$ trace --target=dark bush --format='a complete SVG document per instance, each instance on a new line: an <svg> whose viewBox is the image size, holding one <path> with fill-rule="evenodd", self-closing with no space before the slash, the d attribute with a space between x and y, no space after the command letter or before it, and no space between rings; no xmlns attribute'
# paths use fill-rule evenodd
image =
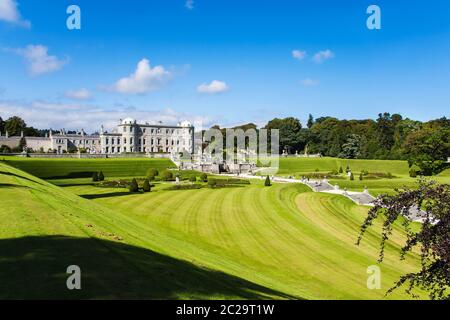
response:
<svg viewBox="0 0 450 320"><path fill-rule="evenodd" d="M363 173L361 172L359 176L359 180L362 181L363 179Z"/></svg>
<svg viewBox="0 0 450 320"><path fill-rule="evenodd" d="M174 185L166 189L167 190L187 190L200 189L204 186L200 184L176 184L178 185Z"/></svg>
<svg viewBox="0 0 450 320"><path fill-rule="evenodd" d="M104 181L105 178L103 173L101 170L98 175L98 181Z"/></svg>
<svg viewBox="0 0 450 320"><path fill-rule="evenodd" d="M343 173L343 169L342 166L340 166L339 171L340 175L341 174Z"/></svg>
<svg viewBox="0 0 450 320"><path fill-rule="evenodd" d="M143 191L146 192L151 192L151 187L149 179L145 179L143 186Z"/></svg>
<svg viewBox="0 0 450 320"><path fill-rule="evenodd" d="M196 180L196 176L193 175L189 177L189 181L192 182L196 182L197 178Z"/></svg>
<svg viewBox="0 0 450 320"><path fill-rule="evenodd" d="M215 179L210 178L209 180L208 178L208 186L212 188L213 188L217 186L217 180Z"/></svg>
<svg viewBox="0 0 450 320"><path fill-rule="evenodd" d="M269 177L267 174L264 185L267 187L271 186L271 182Z"/></svg>
<svg viewBox="0 0 450 320"><path fill-rule="evenodd" d="M153 168L149 168L147 171L147 175L145 176L149 177L153 177L153 178L159 175L159 173L157 169Z"/></svg>
<svg viewBox="0 0 450 320"><path fill-rule="evenodd" d="M208 177L206 173L202 173L200 176L200 180L203 182L207 182L208 181Z"/></svg>
<svg viewBox="0 0 450 320"><path fill-rule="evenodd" d="M164 181L169 181L173 180L173 173L169 171L163 171L161 175L161 179Z"/></svg>
<svg viewBox="0 0 450 320"><path fill-rule="evenodd" d="M99 181L98 173L96 172L94 172L92 176L92 181L95 182Z"/></svg>
<svg viewBox="0 0 450 320"><path fill-rule="evenodd" d="M354 176L352 172L350 175L350 180L353 181L354 180Z"/></svg>
<svg viewBox="0 0 450 320"><path fill-rule="evenodd" d="M139 187L136 179L134 177L128 187L128 188L130 192L137 192L139 191Z"/></svg>

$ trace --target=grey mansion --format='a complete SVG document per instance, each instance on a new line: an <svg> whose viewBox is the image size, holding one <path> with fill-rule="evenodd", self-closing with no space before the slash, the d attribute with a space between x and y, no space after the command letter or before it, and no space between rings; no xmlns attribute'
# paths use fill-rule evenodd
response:
<svg viewBox="0 0 450 320"><path fill-rule="evenodd" d="M22 138L24 138L28 149L37 152L53 152L58 154L77 151L84 151L91 154L98 154L143 153L177 153L186 152L192 154L194 151L194 128L189 122L185 121L179 123L175 126L167 125L160 123L156 125L147 123L141 124L135 120L130 118L123 119L125 120L120 120L118 125L110 132L105 131L102 126L99 134L89 135L82 130L80 132L69 134L62 128L57 134L51 132L47 137L31 137L17 136L9 137L7 131L4 135L0 133L0 146L4 145L14 148L18 146Z"/></svg>

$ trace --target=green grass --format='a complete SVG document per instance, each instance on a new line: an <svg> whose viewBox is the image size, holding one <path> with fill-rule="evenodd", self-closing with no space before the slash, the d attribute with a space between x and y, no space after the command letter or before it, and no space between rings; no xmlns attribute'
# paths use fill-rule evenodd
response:
<svg viewBox="0 0 450 320"><path fill-rule="evenodd" d="M9 158L4 162L29 173L35 176L46 179L53 178L76 177L77 174L87 173L88 177L90 172L98 171L102 171L106 177L139 176L144 176L149 168L154 168L161 171L167 168L174 168L175 166L171 160L167 159L136 158L126 159L50 159L28 158L20 158L18 157L13 159Z"/></svg>
<svg viewBox="0 0 450 320"><path fill-rule="evenodd" d="M313 193L303 185L285 185L277 184L269 188L263 187L261 181L250 186L230 189L208 189L164 192L162 184L149 194L125 195L117 197L114 190L102 190L89 186L68 187L72 192L84 195L96 195L95 202L122 212L132 219L172 238L177 238L189 246L183 249L182 258L193 260L230 274L236 275L289 295L310 299L382 299L385 291L366 289L366 267L375 264L378 256L379 238L372 229L361 247L354 245L359 229L367 211L365 207L357 206L351 201L341 196ZM383 273L383 289L388 289L402 272L412 271L420 265L416 255L409 255L406 262L401 262L398 255L400 240L404 238L398 230L388 248L385 262L380 265ZM399 290L390 298L406 298ZM165 242L160 249L170 250L170 242ZM209 254L205 257L198 254L199 249ZM220 256L220 260L214 260L210 255Z"/></svg>
<svg viewBox="0 0 450 320"><path fill-rule="evenodd" d="M385 173L389 172L395 175L408 175L409 169L406 161L390 160L371 160L349 159L342 159L326 157L320 158L295 158L293 157L285 158L280 157L280 165L279 175L301 175L301 173L306 173L315 172L317 168L321 172L330 172L334 170L338 171L341 166L345 172L347 164L353 172L360 172L363 170L367 170L370 172L378 172Z"/></svg>
<svg viewBox="0 0 450 320"><path fill-rule="evenodd" d="M314 173L317 169L321 172L328 173L334 170L338 170L341 165L345 173L340 175L339 179L330 179L330 183L334 185L338 184L341 189L346 188L352 191L363 191L364 187L368 187L370 193L375 196L382 194L395 194L395 189L410 188L416 188L418 184L418 178L413 178L409 177L409 171L407 161L387 160L351 160L323 157L325 158L280 158L280 169L278 175L285 176L293 176L299 179L303 174ZM370 173L391 173L394 178L367 179L359 180L359 172L366 170ZM430 177L426 177L441 183L450 184L450 168L436 176ZM345 174L347 163L354 174L355 180L351 181Z"/></svg>
<svg viewBox="0 0 450 320"><path fill-rule="evenodd" d="M175 237L169 237L161 231L131 219L119 211L109 209L9 166L0 163L0 277L0 299L43 299L47 298L62 299L114 299L121 298L156 299L240 299L290 298L285 294L262 286L207 266L193 259L180 259L184 250L195 252L198 257L208 257L220 262L221 257L192 246ZM67 267L74 264L80 266L82 273L82 290L69 291L66 287Z"/></svg>
<svg viewBox="0 0 450 320"><path fill-rule="evenodd" d="M379 245L380 222L370 229L361 246L354 245L360 226L368 210L339 195L312 193L306 186L294 184L275 184L271 187L263 187L263 181L252 181L252 185L233 188L165 191L170 183L158 183L151 194L131 194L121 189L98 188L90 185L88 179L63 179L65 187L58 187L0 162L0 277L0 298L216 298L229 298L384 299L384 293L404 273L418 270L420 262L417 254L408 254L406 261L399 261L400 246L405 237L397 225L388 244L384 262L379 265L382 271L382 290L369 290L366 286L368 266L377 264ZM70 264L79 264L84 275L84 288L80 292L65 290L65 269ZM386 298L404 299L408 297L400 289ZM123 177L132 175L123 168Z"/></svg>

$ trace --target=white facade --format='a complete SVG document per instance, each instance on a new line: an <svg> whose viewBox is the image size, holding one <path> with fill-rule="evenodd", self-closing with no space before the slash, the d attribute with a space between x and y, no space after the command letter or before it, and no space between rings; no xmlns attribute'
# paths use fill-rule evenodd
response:
<svg viewBox="0 0 450 320"><path fill-rule="evenodd" d="M176 126L144 124L140 124L128 117L127 119L121 120L116 129L111 133L104 132L103 126L100 135L101 152L107 154L113 154L126 152L161 153L176 153L187 152L191 154L194 152L194 128L190 123L186 122L180 123Z"/></svg>
<svg viewBox="0 0 450 320"><path fill-rule="evenodd" d="M138 124L135 119L127 118L121 121L116 129L111 133L105 132L102 127L100 135L101 153L109 154L124 153L135 153L139 152L146 153L176 153L187 152L191 154L194 152L194 128L189 122L180 122L177 126L144 124Z"/></svg>
<svg viewBox="0 0 450 320"><path fill-rule="evenodd" d="M119 125L110 133L104 131L102 125L100 135L89 135L82 131L72 134L67 134L63 128L58 134L52 134L51 129L49 136L43 137L9 137L7 133L3 136L0 133L0 145L6 145L12 148L19 146L20 140L25 138L27 148L35 152L54 153L60 154L68 152L77 152L83 149L86 153L93 154L147 153L186 153L193 154L194 150L194 127L188 122L182 122L177 125L178 126L141 124L130 118L120 121Z"/></svg>

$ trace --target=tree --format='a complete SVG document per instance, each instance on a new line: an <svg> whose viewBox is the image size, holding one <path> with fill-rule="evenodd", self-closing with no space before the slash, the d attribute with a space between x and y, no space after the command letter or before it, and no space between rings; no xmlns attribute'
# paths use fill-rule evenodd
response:
<svg viewBox="0 0 450 320"><path fill-rule="evenodd" d="M307 126L309 130L314 124L314 119L312 115L313 114L309 114L308 120L307 122Z"/></svg>
<svg viewBox="0 0 450 320"><path fill-rule="evenodd" d="M300 130L302 129L302 125L298 119L291 117L282 119L276 118L269 121L265 127L265 129L271 130L272 129L279 129L279 139L280 153L284 150L289 152L293 149L297 150L302 149L300 145Z"/></svg>
<svg viewBox="0 0 450 320"><path fill-rule="evenodd" d="M103 173L101 170L98 175L98 181L104 181L105 178Z"/></svg>
<svg viewBox="0 0 450 320"><path fill-rule="evenodd" d="M269 177L267 174L264 185L267 187L271 186L271 182Z"/></svg>
<svg viewBox="0 0 450 320"><path fill-rule="evenodd" d="M27 144L26 139L23 137L22 136L19 142L18 148L20 152L24 150L25 147L26 149Z"/></svg>
<svg viewBox="0 0 450 320"><path fill-rule="evenodd" d="M200 176L200 180L203 182L207 182L208 181L208 177L206 173L202 173Z"/></svg>
<svg viewBox="0 0 450 320"><path fill-rule="evenodd" d="M94 172L92 177L92 181L95 182L99 181L98 173L96 172Z"/></svg>
<svg viewBox="0 0 450 320"><path fill-rule="evenodd" d="M400 252L400 258L405 259L406 254L412 251L414 247L420 247L421 263L421 269L414 273L405 274L389 289L388 293L407 284L406 292L414 296L413 289L418 288L427 291L431 299L450 299L450 189L450 185L439 185L434 182L421 179L419 183L419 188L415 190L406 189L393 196L383 195L374 202L374 207L370 210L366 219L361 227L361 231L357 241L358 246L361 242L363 237L367 230L379 216L384 216L384 221L381 236L381 248L378 262L383 262L385 245L389 239L395 222L403 215L407 215L411 208L421 208L423 212L423 222L418 230L410 227L411 220L407 219L401 225L407 234L407 238Z"/></svg>
<svg viewBox="0 0 450 320"><path fill-rule="evenodd" d="M128 187L130 193L131 192L137 192L139 191L139 187L136 179L134 178L133 178Z"/></svg>
<svg viewBox="0 0 450 320"><path fill-rule="evenodd" d="M146 192L151 192L151 187L149 179L145 179L143 186L143 191Z"/></svg>
<svg viewBox="0 0 450 320"><path fill-rule="evenodd" d="M410 166L415 165L419 167L421 175L430 175L438 173L444 167L444 163L450 153L450 125L440 125L432 124L411 133L407 137L404 146L405 150L408 155L408 161Z"/></svg>
<svg viewBox="0 0 450 320"><path fill-rule="evenodd" d="M5 145L1 145L0 148L0 153L2 153L6 154L11 153L11 148L9 146Z"/></svg>
<svg viewBox="0 0 450 320"><path fill-rule="evenodd" d="M339 174L342 174L343 173L343 169L341 165L339 169Z"/></svg>
<svg viewBox="0 0 450 320"><path fill-rule="evenodd" d="M353 181L354 179L354 175L352 172L350 175L350 180Z"/></svg>
<svg viewBox="0 0 450 320"><path fill-rule="evenodd" d="M5 129L4 126L5 128L5 123L3 119L2 118L1 116L0 118L0 133L3 133Z"/></svg>
<svg viewBox="0 0 450 320"><path fill-rule="evenodd" d="M356 134L350 134L347 139L345 143L342 145L342 150L340 154L339 153L339 158L354 159L359 158L361 154L361 150L362 140L361 136L360 136Z"/></svg>
<svg viewBox="0 0 450 320"><path fill-rule="evenodd" d="M15 116L11 117L5 121L5 130L8 131L9 136L18 136L22 133L21 132L25 130L26 126L26 124L24 120L19 117Z"/></svg>

